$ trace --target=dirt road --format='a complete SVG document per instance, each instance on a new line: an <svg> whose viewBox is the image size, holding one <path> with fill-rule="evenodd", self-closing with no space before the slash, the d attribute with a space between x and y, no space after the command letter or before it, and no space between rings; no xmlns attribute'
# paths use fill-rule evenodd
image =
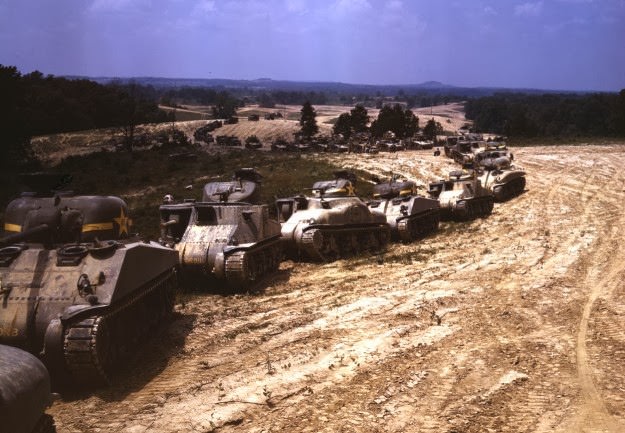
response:
<svg viewBox="0 0 625 433"><path fill-rule="evenodd" d="M528 189L522 196L496 206L490 218L469 223L445 223L437 234L413 245L392 245L386 254L322 264L282 263L281 272L250 295L224 296L195 294L185 296L172 323L164 324L116 386L90 394L67 396L48 411L55 417L59 432L379 432L625 432L625 249L625 148L618 146L515 149L516 161L528 171ZM447 159L422 151L391 154L328 156L348 167L358 167L376 174L399 173L425 184L455 166Z"/></svg>

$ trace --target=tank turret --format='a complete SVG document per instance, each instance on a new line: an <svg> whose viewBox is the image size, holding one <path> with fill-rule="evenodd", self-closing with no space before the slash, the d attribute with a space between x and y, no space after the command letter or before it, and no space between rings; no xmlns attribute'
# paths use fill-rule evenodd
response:
<svg viewBox="0 0 625 433"><path fill-rule="evenodd" d="M173 204L165 204L160 207L162 233L161 242L174 248L179 252L180 268L187 283L208 281L222 282L233 289L242 289L257 281L264 275L277 270L282 256L280 240L280 224L269 216L268 206L259 204L260 197L261 175L252 169L242 169L235 172L233 180L212 182L205 185L203 189L203 198L201 202L189 201Z"/></svg>
<svg viewBox="0 0 625 433"><path fill-rule="evenodd" d="M354 185L355 175L345 172L336 172L334 180L317 182L313 185L311 197L300 196L277 200L278 213L282 222L282 239L286 249L293 257L304 257L316 260L330 260L335 258L349 256L365 250L376 252L385 249L390 237L390 228L383 213L369 208L355 193Z"/></svg>
<svg viewBox="0 0 625 433"><path fill-rule="evenodd" d="M5 213L4 236L0 241L0 292L3 300L0 304L0 343L20 347L41 357L55 380L62 382L69 380L80 385L108 382L143 338L172 310L177 283L176 276L177 252L152 242L143 242L131 234L132 223L126 204L119 197L83 196L55 192L53 196L44 196L36 192L25 194L8 205Z"/></svg>
<svg viewBox="0 0 625 433"><path fill-rule="evenodd" d="M392 238L406 242L411 242L437 229L440 221L440 208L438 200L422 196L417 193L417 187L414 182L407 180L399 181L396 176L392 176L388 182L380 182L374 186L373 199L368 205L370 209L383 212L386 216L387 221L391 228Z"/></svg>
<svg viewBox="0 0 625 433"><path fill-rule="evenodd" d="M35 356L14 347L0 345L0 431L9 433L52 433L56 431L52 417L44 413L46 409L52 403L50 377L45 367Z"/></svg>

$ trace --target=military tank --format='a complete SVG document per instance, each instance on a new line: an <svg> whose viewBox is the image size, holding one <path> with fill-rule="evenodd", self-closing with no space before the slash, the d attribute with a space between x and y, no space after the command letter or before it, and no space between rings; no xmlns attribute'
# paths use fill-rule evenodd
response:
<svg viewBox="0 0 625 433"><path fill-rule="evenodd" d="M475 170L469 170L469 172L461 171L453 171L449 174L449 178L430 183L428 192L431 197L437 198L440 204L441 212L441 218L444 220L470 220L476 218L490 215L492 211L494 202L494 198L491 192L482 186Z"/></svg>
<svg viewBox="0 0 625 433"><path fill-rule="evenodd" d="M45 414L45 409L52 403L49 373L39 359L29 353L10 346L0 345L0 431L9 433L52 433L56 431L53 419L50 415Z"/></svg>
<svg viewBox="0 0 625 433"><path fill-rule="evenodd" d="M27 193L9 203L5 211L4 236L0 241L0 343L23 348L41 358L56 382L87 386L109 382L124 361L161 320L172 311L177 283L176 274L177 252L153 242L141 241L131 233L132 222L126 204L120 198L111 196L75 196L68 192L57 191L46 194L41 192ZM50 176L41 176L50 181Z"/></svg>
<svg viewBox="0 0 625 433"><path fill-rule="evenodd" d="M179 253L179 266L186 284L207 280L221 281L232 289L242 289L259 280L263 275L274 272L278 269L282 256L279 222L270 218L268 206L259 204L260 198L262 176L252 168L236 170L232 181L212 182L204 185L202 202L188 201L182 203L166 204L160 206L161 227L161 243L174 247Z"/></svg>
<svg viewBox="0 0 625 433"><path fill-rule="evenodd" d="M505 201L522 193L526 185L526 172L522 169L511 164L511 154L505 150L484 151L476 156L476 163L482 168L483 172L479 178L482 185L487 189L491 191L494 197L495 201L500 202Z"/></svg>
<svg viewBox="0 0 625 433"><path fill-rule="evenodd" d="M391 228L391 235L393 239L405 242L411 242L438 229L440 218L440 206L438 200L418 195L416 183L407 180L399 181L397 176L392 176L388 182L380 182L374 186L373 196L374 200L368 203L370 209L383 212L386 216L387 221Z"/></svg>
<svg viewBox="0 0 625 433"><path fill-rule="evenodd" d="M349 256L365 250L376 252L384 249L390 238L390 228L383 213L379 211L369 209L365 203L354 194L355 175L344 171L335 172L336 180L314 182L311 197L299 196L277 200L276 204L282 225L282 238L286 251L294 258L304 257L314 260L331 260L336 258Z"/></svg>

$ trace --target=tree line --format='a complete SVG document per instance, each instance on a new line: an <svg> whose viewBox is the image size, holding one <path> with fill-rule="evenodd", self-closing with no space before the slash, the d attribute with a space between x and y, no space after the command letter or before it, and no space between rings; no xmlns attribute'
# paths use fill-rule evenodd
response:
<svg viewBox="0 0 625 433"><path fill-rule="evenodd" d="M475 129L481 132L492 132L513 137L562 137L585 136L625 136L625 88L618 93L601 93L580 95L562 94L526 95L505 93L469 100L465 106L467 119L473 120Z"/></svg>
<svg viewBox="0 0 625 433"><path fill-rule="evenodd" d="M112 127L120 127L131 139L135 124L165 122L172 118L159 109L154 97L155 89L131 83L127 84L114 83L103 85L84 79L72 80L43 74L37 71L23 75L15 67L0 65L0 93L3 97L0 119L2 134L0 141L0 164L4 166L18 164L29 159L29 141L32 136L37 135Z"/></svg>

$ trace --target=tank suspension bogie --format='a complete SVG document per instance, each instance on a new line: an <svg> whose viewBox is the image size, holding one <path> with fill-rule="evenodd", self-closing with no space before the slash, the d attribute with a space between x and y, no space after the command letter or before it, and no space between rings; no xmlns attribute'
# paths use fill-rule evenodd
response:
<svg viewBox="0 0 625 433"><path fill-rule="evenodd" d="M266 275L277 271L281 260L281 247L279 239L275 239L272 241L248 250L239 250L228 255L225 259L225 276L227 284L234 288L245 288L256 282Z"/></svg>
<svg viewBox="0 0 625 433"><path fill-rule="evenodd" d="M440 222L440 211L438 207L430 210L398 219L396 226L396 230L391 231L393 238L408 243L425 236L437 230Z"/></svg>
<svg viewBox="0 0 625 433"><path fill-rule="evenodd" d="M75 383L86 384L95 384L110 383L112 378L120 369L135 347L143 342L165 317L172 313L177 283L175 270L170 270L142 287L125 300L110 307L101 314L72 320L63 326L63 355L66 371ZM57 343L45 341L48 347Z"/></svg>
<svg viewBox="0 0 625 433"><path fill-rule="evenodd" d="M359 254L364 251L373 252L378 252L386 247L390 238L390 231L388 225L384 224L346 228L336 227L308 227L303 231L297 247L299 254L313 260L322 261L329 261L338 258L344 258Z"/></svg>
<svg viewBox="0 0 625 433"><path fill-rule="evenodd" d="M522 177L518 177L508 182L500 184L493 186L493 193L496 201L500 202L508 200L520 194L524 191L526 184L526 180L524 176Z"/></svg>

